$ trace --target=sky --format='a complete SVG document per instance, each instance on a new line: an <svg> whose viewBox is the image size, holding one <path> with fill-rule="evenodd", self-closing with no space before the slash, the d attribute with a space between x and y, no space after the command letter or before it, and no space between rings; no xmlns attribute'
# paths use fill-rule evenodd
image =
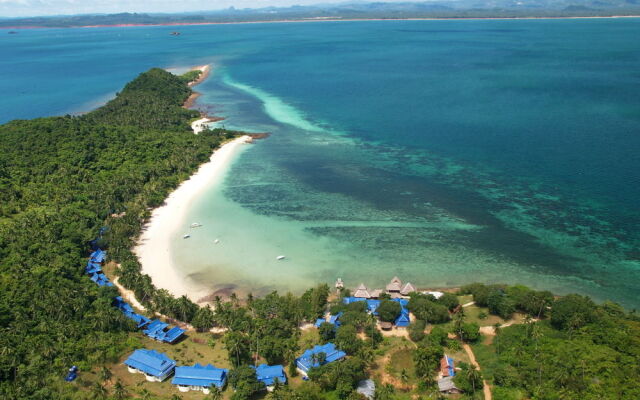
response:
<svg viewBox="0 0 640 400"><path fill-rule="evenodd" d="M237 8L260 8L272 6L309 5L309 4L346 2L343 0L0 0L0 17L15 17L82 14L95 13L144 12L167 13L212 10L218 10L233 6Z"/></svg>

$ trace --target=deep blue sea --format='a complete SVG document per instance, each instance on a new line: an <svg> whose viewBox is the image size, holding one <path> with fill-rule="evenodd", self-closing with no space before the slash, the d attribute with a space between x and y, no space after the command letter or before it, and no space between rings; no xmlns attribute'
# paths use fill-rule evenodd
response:
<svg viewBox="0 0 640 400"><path fill-rule="evenodd" d="M105 102L138 73L152 67L179 68L211 63L215 73L197 89L203 93L197 106L225 118L224 126L273 134L239 154L222 187L211 188L194 206L189 218L205 225L188 243L177 241L174 255L185 276L215 290L228 288L261 293L274 289L299 291L319 281L333 282L339 276L349 285L382 285L395 274L422 287L455 286L474 281L520 283L561 293L580 292L601 300L612 299L634 309L640 301L640 19L591 19L587 20L401 21L340 22L200 26L23 30L13 36L0 29L0 121L88 111ZM209 246L213 238L220 238L221 246ZM278 254L288 255L286 261L274 261ZM177 28L181 36L169 36Z"/></svg>

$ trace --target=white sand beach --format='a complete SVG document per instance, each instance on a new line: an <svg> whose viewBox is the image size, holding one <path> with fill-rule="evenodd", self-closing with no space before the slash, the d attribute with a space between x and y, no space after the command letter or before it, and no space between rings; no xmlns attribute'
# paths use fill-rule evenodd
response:
<svg viewBox="0 0 640 400"><path fill-rule="evenodd" d="M142 272L149 275L156 287L169 290L174 296L187 295L191 300L196 301L204 294L196 292L185 283L185 277L181 275L174 264L170 250L172 240L188 240L182 238L182 233L176 234L180 229L188 233L189 223L185 219L186 214L195 198L204 190L223 181L234 159L245 145L251 142L251 136L242 136L224 144L212 154L210 161L202 165L197 172L179 186L165 201L164 205L154 210L150 219L144 230L134 251L142 265Z"/></svg>

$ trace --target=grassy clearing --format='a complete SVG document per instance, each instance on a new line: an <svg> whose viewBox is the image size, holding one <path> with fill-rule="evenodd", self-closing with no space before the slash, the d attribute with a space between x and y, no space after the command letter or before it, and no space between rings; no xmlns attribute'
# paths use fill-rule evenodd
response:
<svg viewBox="0 0 640 400"><path fill-rule="evenodd" d="M174 345L158 342L150 339L140 333L130 333L129 341L132 349L139 348L153 349L164 353L181 365L192 365L196 363L205 364L209 363L221 368L230 368L231 364L228 359L226 350L224 347L220 336L203 333L189 332L186 338ZM143 374L132 374L128 372L127 367L122 363L131 353L127 353L118 363L106 365L114 376L104 385L112 393L114 383L119 380L125 387L130 395L134 397L142 397L148 392L152 397L167 398L178 393L183 400L202 399L206 396L201 392L180 393L175 386L171 384L171 377L163 382L147 382ZM100 380L98 370L88 373L81 374L83 386L89 390ZM225 392L225 399L231 396L229 388Z"/></svg>

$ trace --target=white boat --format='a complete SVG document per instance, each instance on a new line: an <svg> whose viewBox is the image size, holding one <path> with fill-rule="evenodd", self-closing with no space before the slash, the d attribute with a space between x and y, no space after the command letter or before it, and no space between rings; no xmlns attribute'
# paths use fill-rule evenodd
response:
<svg viewBox="0 0 640 400"><path fill-rule="evenodd" d="M190 227L192 228L201 227L202 225L202 224L195 222L191 224Z"/></svg>
<svg viewBox="0 0 640 400"><path fill-rule="evenodd" d="M281 260L285 259L285 256L283 255L278 256L276 258L277 260Z"/></svg>
<svg viewBox="0 0 640 400"><path fill-rule="evenodd" d="M220 242L219 239L215 239L214 242L216 244L218 244Z"/></svg>
<svg viewBox="0 0 640 400"><path fill-rule="evenodd" d="M189 234L185 234L183 237L183 239L191 238L190 237L190 235Z"/></svg>

